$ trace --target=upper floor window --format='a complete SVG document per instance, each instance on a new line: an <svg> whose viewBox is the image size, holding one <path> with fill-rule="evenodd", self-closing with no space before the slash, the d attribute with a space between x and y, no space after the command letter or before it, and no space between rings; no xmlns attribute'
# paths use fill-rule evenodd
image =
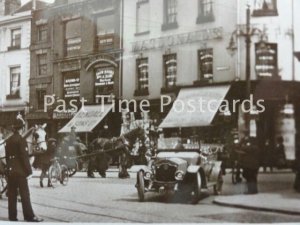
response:
<svg viewBox="0 0 300 225"><path fill-rule="evenodd" d="M164 23L162 26L162 30L173 29L178 27L177 20L177 0L164 0Z"/></svg>
<svg viewBox="0 0 300 225"><path fill-rule="evenodd" d="M99 67L95 69L95 95L110 95L114 93L114 84L115 74L115 70L113 66L102 66L104 67Z"/></svg>
<svg viewBox="0 0 300 225"><path fill-rule="evenodd" d="M137 15L136 22L136 35L140 34L144 34L149 32L149 23L150 19L149 6L149 0L138 0L138 1L136 4L136 17Z"/></svg>
<svg viewBox="0 0 300 225"><path fill-rule="evenodd" d="M41 25L37 27L37 34L38 36L37 35L38 42L42 42L47 41L48 29L47 25Z"/></svg>
<svg viewBox="0 0 300 225"><path fill-rule="evenodd" d="M177 58L176 54L169 54L163 56L164 66L165 84L165 88L168 89L169 89L176 86L177 67Z"/></svg>
<svg viewBox="0 0 300 225"><path fill-rule="evenodd" d="M202 23L214 21L213 6L213 1L211 0L198 0L198 12L197 23Z"/></svg>
<svg viewBox="0 0 300 225"><path fill-rule="evenodd" d="M256 59L256 63L255 67L258 78L267 78L265 77L273 78L278 77L277 53L277 44L271 43L256 43L255 46Z"/></svg>
<svg viewBox="0 0 300 225"><path fill-rule="evenodd" d="M79 19L75 19L77 20L71 20L65 23L65 55L68 56L77 55L80 53L81 45L81 20Z"/></svg>
<svg viewBox="0 0 300 225"><path fill-rule="evenodd" d="M278 15L277 8L277 0L255 0L253 15L254 16L276 16Z"/></svg>
<svg viewBox="0 0 300 225"><path fill-rule="evenodd" d="M213 49L211 48L207 49L203 49L198 51L199 69L199 75L200 80L212 80L213 78Z"/></svg>
<svg viewBox="0 0 300 225"><path fill-rule="evenodd" d="M38 64L38 75L43 76L47 75L47 54L39 54L38 56L37 54Z"/></svg>
<svg viewBox="0 0 300 225"><path fill-rule="evenodd" d="M149 84L148 71L148 58L139 58L141 59L137 59L136 63L137 69L137 88L134 96L149 95L149 91L148 88Z"/></svg>
<svg viewBox="0 0 300 225"><path fill-rule="evenodd" d="M11 32L11 39L10 48L9 46L8 50L19 49L20 49L21 45L21 29L19 28L17 29L12 29Z"/></svg>
<svg viewBox="0 0 300 225"><path fill-rule="evenodd" d="M97 29L97 46L99 51L104 50L113 49L115 44L117 41L115 38L115 15L113 14L107 14L100 16L99 15L96 19Z"/></svg>
<svg viewBox="0 0 300 225"><path fill-rule="evenodd" d="M40 90L36 90L37 102L38 111L39 110L44 109L44 105L45 101L44 98L45 100L44 96L46 95L46 90L42 89Z"/></svg>
<svg viewBox="0 0 300 225"><path fill-rule="evenodd" d="M20 81L21 77L20 71L20 67L11 67L10 70L10 92L7 98L19 98L20 96Z"/></svg>

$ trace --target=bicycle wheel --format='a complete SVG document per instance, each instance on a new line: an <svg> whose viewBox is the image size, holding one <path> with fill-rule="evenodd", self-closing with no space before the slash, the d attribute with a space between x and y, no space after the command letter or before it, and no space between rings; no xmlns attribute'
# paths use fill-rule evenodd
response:
<svg viewBox="0 0 300 225"><path fill-rule="evenodd" d="M54 184L56 184L60 175L59 174L59 170L55 165L51 165L48 171L48 174L51 185L54 187Z"/></svg>
<svg viewBox="0 0 300 225"><path fill-rule="evenodd" d="M76 161L75 165L76 163L75 167L71 168L68 169L68 173L69 177L71 177L76 174L77 171L79 167L78 168L78 163L77 161Z"/></svg>
<svg viewBox="0 0 300 225"><path fill-rule="evenodd" d="M61 170L60 183L63 185L67 185L69 178L69 174L68 169L66 165L61 165Z"/></svg>
<svg viewBox="0 0 300 225"><path fill-rule="evenodd" d="M7 189L7 177L5 175L1 174L0 175L0 194L3 194Z"/></svg>

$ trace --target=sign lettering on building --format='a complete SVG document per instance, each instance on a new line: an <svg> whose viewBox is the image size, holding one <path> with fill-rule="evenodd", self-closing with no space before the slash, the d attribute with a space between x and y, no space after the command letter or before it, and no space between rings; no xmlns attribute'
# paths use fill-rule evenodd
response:
<svg viewBox="0 0 300 225"><path fill-rule="evenodd" d="M64 96L65 98L69 98L80 97L80 78L75 76L73 77L65 77L64 82Z"/></svg>
<svg viewBox="0 0 300 225"><path fill-rule="evenodd" d="M164 37L156 38L135 42L132 43L132 52L136 52L145 51L156 49L162 49L168 47L179 45L189 44L191 43L207 41L207 40L220 39L223 37L223 28L221 27L217 27L219 28L206 29L187 33L172 35Z"/></svg>
<svg viewBox="0 0 300 225"><path fill-rule="evenodd" d="M113 85L114 83L114 69L111 67L108 67L104 68L100 68L96 69L96 77L95 86L102 86Z"/></svg>
<svg viewBox="0 0 300 225"><path fill-rule="evenodd" d="M62 62L60 64L60 68L62 72L70 71L79 70L81 69L81 65L80 60L70 60L72 61L68 61Z"/></svg>

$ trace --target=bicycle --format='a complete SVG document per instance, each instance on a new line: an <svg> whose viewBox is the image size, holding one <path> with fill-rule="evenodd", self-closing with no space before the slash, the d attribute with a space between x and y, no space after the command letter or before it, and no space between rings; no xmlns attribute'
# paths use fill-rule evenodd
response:
<svg viewBox="0 0 300 225"><path fill-rule="evenodd" d="M0 196L5 193L5 192L7 189L7 176L4 174L0 174Z"/></svg>
<svg viewBox="0 0 300 225"><path fill-rule="evenodd" d="M52 163L48 171L48 174L51 186L54 187L54 183L55 185L58 181L63 185L67 185L69 179L69 175L68 168L67 166L63 164L61 165L58 157L56 157L51 160L52 162Z"/></svg>

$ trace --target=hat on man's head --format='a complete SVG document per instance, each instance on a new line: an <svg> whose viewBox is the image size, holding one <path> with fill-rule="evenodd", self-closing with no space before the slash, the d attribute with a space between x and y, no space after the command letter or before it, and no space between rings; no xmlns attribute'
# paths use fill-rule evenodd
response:
<svg viewBox="0 0 300 225"><path fill-rule="evenodd" d="M72 125L71 130L75 130L76 128L77 127L73 126Z"/></svg>

